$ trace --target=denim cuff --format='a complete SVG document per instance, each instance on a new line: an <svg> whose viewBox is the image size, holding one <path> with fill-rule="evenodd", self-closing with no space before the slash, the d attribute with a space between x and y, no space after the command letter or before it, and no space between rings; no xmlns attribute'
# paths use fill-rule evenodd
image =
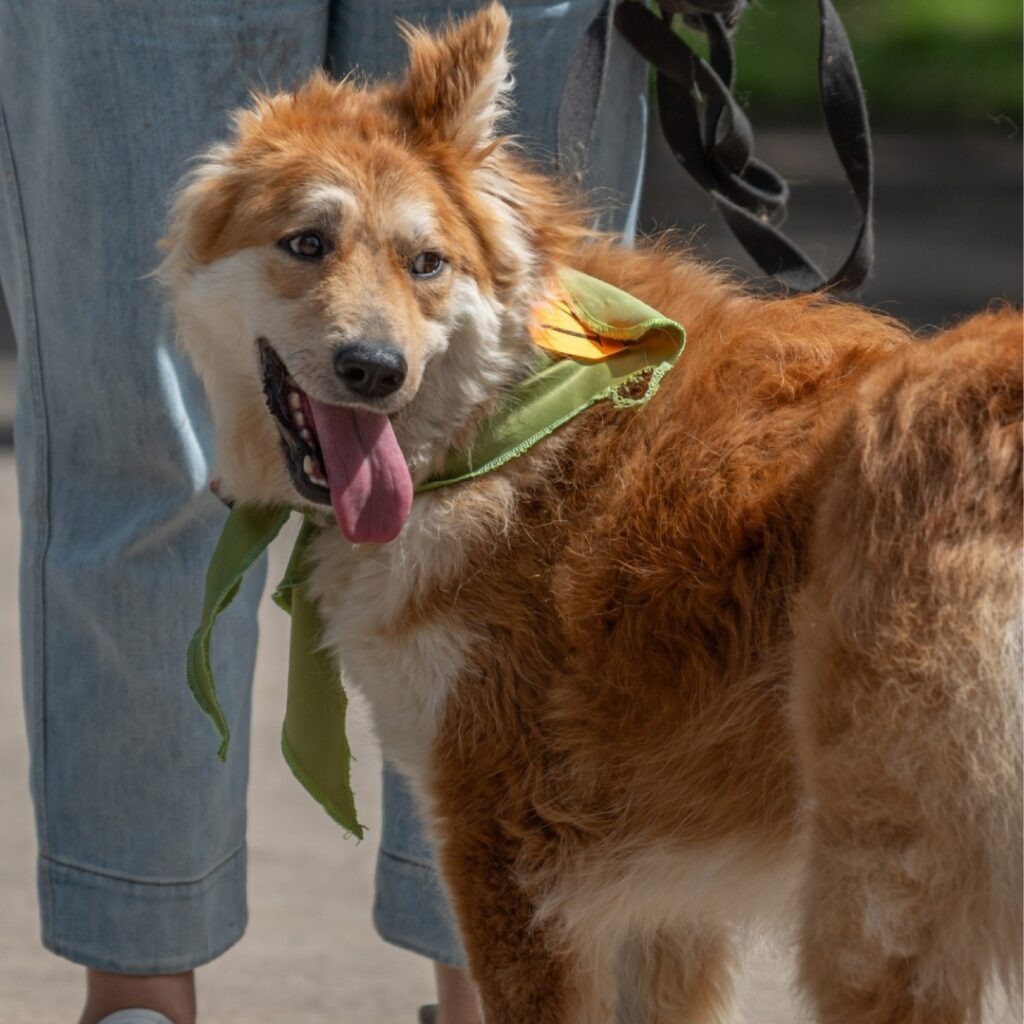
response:
<svg viewBox="0 0 1024 1024"><path fill-rule="evenodd" d="M65 864L40 855L38 866L43 945L52 952L87 967L123 974L167 974L191 970L218 957L241 937L247 924L246 883L246 849L244 844L200 879L180 882L152 882L124 879Z"/></svg>
<svg viewBox="0 0 1024 1024"><path fill-rule="evenodd" d="M379 851L376 869L376 888L373 912L374 925L380 937L390 944L458 968L466 968L465 957L444 891L433 867L410 860L383 849Z"/></svg>

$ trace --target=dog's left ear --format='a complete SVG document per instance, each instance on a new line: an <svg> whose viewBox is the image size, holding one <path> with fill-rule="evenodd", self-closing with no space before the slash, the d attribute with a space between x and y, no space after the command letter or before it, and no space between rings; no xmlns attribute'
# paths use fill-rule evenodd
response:
<svg viewBox="0 0 1024 1024"><path fill-rule="evenodd" d="M505 111L504 98L511 84L506 46L510 22L508 14L500 3L492 3L472 16L450 25L436 35L407 25L402 30L409 48L408 71L398 91L398 102L417 135L453 143L469 151L485 148L496 135L498 125Z"/></svg>

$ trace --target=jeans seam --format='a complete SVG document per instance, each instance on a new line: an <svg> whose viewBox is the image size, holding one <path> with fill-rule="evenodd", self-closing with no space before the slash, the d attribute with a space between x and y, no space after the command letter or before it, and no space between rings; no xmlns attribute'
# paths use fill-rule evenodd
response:
<svg viewBox="0 0 1024 1024"><path fill-rule="evenodd" d="M399 863L417 868L436 876L436 871L433 866L392 852L382 848L379 851L379 855Z"/></svg>
<svg viewBox="0 0 1024 1024"><path fill-rule="evenodd" d="M25 334L17 356L28 361L33 406L32 411L37 433L35 449L38 510L37 527L39 531L36 543L34 570L36 574L33 607L35 618L33 626L33 668L39 684L37 719L31 726L35 733L40 780L36 798L39 802L37 816L40 851L49 850L47 772L45 657L45 563L51 532L49 490L48 429L38 328L38 314L32 274L28 235L24 218L24 210L5 109L0 103L0 147L8 188L15 234L20 243L18 256L23 280L23 313L25 317ZM48 914L52 919L55 903L52 881L48 887Z"/></svg>
<svg viewBox="0 0 1024 1024"><path fill-rule="evenodd" d="M199 885L215 874L244 852L247 843L243 840L237 847L204 873L194 878L171 881L146 879L111 873L80 865L45 854L40 853L40 859L59 867L95 877L128 884L168 888Z"/></svg>

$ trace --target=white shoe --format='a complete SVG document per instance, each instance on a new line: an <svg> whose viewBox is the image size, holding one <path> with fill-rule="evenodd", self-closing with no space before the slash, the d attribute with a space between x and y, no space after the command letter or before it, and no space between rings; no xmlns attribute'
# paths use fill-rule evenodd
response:
<svg viewBox="0 0 1024 1024"><path fill-rule="evenodd" d="M141 1008L132 1008L117 1011L102 1018L99 1024L174 1024L171 1020L159 1012Z"/></svg>

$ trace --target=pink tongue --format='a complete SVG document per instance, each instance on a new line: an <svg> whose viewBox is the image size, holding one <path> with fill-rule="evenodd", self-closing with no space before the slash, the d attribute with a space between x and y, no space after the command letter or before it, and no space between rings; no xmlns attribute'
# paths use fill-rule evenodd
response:
<svg viewBox="0 0 1024 1024"><path fill-rule="evenodd" d="M400 532L410 512L413 493L411 477L388 417L384 414L322 403L307 394L319 440L334 509L340 528L347 539L354 543L384 543L394 539Z"/></svg>

